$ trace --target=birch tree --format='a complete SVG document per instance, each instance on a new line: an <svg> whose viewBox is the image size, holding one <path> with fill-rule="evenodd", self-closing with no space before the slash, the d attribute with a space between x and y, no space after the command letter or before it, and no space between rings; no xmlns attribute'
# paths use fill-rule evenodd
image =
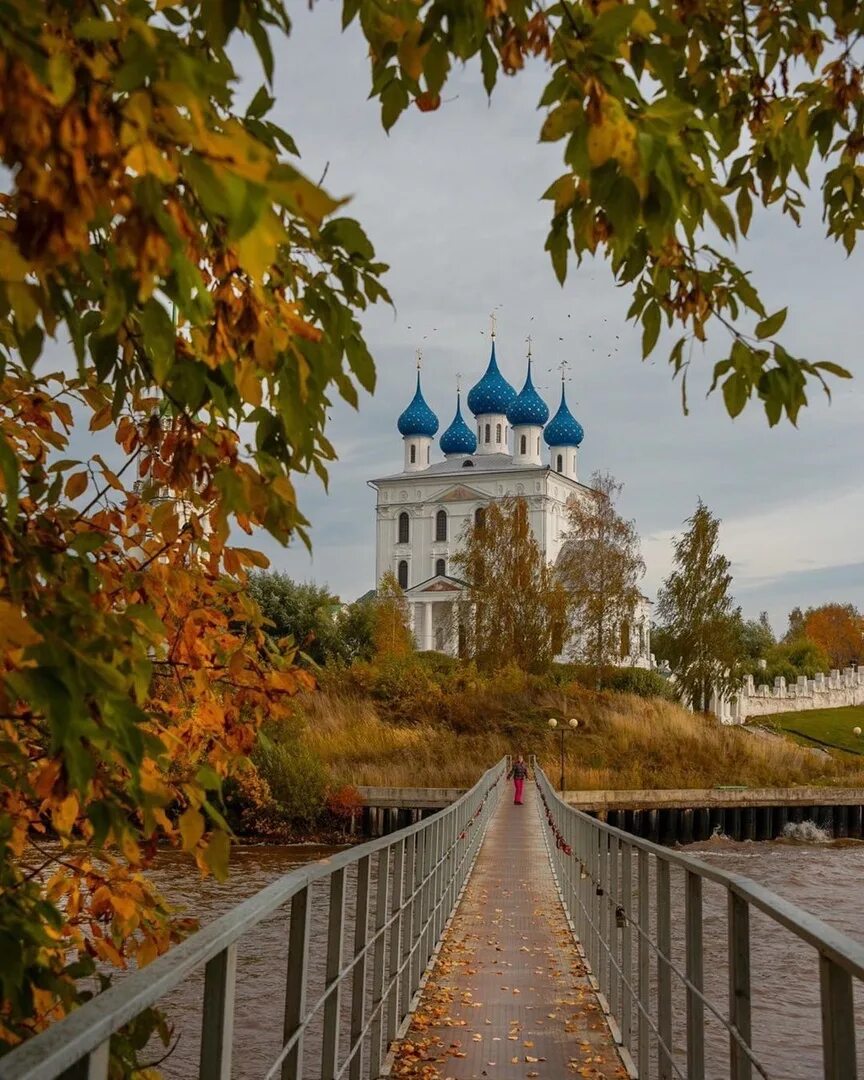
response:
<svg viewBox="0 0 864 1080"><path fill-rule="evenodd" d="M592 478L592 491L583 497L573 498L568 507L568 531L558 564L559 570L569 592L573 656L593 667L596 687L601 688L604 670L620 657L620 632L623 623L630 620L640 599L639 582L645 571L635 522L626 520L617 512L615 504L623 487L609 474L595 473Z"/></svg>
<svg viewBox="0 0 864 1080"><path fill-rule="evenodd" d="M685 696L696 711L705 711L709 708L713 691L724 692L739 684L738 666L742 657L740 610L735 605L729 590L732 582L729 559L718 551L719 519L699 500L696 510L687 521L688 530L674 542L674 568L659 591L657 601L658 620L666 627L670 641L672 671Z"/></svg>
<svg viewBox="0 0 864 1080"><path fill-rule="evenodd" d="M526 671L542 672L562 649L566 635L568 596L559 575L547 562L531 528L527 504L523 498L506 498L488 503L478 521L466 527L460 552L451 560L467 587L467 599L460 609L462 651L474 659L482 670L491 670L511 662Z"/></svg>

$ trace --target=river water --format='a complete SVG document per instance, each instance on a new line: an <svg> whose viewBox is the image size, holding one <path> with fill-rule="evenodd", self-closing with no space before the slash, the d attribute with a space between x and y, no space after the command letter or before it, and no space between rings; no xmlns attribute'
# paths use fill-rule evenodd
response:
<svg viewBox="0 0 864 1080"><path fill-rule="evenodd" d="M814 951L754 912L751 921L754 1049L768 1076L777 1080L813 1080L822 1074L817 962ZM828 841L813 832L805 839L755 843L716 838L684 849L721 868L753 878L860 941L864 939L862 904L864 877L864 842ZM268 918L240 943L234 1046L234 1076L242 1079L264 1076L280 1047L287 949L287 910ZM166 852L153 874L166 897L205 924L289 870L337 850L307 847L241 846L233 852L231 877L225 885L200 879L183 856ZM168 1012L179 1041L162 1068L167 1076L181 1080L196 1076L203 977L190 978L169 998ZM706 990L726 1011L726 902L723 890L706 882L704 935ZM312 930L312 978L307 1001L314 1001L323 983L321 948L314 944L323 940L327 905L326 885L314 897ZM720 1024L709 1016L706 1022L708 1080L728 1078L728 1041ZM683 904L676 888L676 915L673 926L673 960L683 968ZM683 1067L685 1045L683 996L676 993L675 1043ZM864 1037L864 1000L857 1000L859 1027ZM864 1041L862 1037L858 1061L864 1063ZM305 1075L314 1076L314 1061ZM352 882L349 877L349 911Z"/></svg>

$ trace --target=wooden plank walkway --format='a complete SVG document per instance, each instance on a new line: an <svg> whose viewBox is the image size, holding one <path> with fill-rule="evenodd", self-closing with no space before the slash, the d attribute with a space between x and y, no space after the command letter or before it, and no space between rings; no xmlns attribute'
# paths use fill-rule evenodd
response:
<svg viewBox="0 0 864 1080"><path fill-rule="evenodd" d="M396 1047L391 1075L412 1080L525 1080L533 1077L554 1080L571 1077L611 1080L627 1076L571 935L554 884L545 844L536 787L528 780L523 806L514 806L509 784L501 794L470 880L425 987L409 1031Z"/></svg>

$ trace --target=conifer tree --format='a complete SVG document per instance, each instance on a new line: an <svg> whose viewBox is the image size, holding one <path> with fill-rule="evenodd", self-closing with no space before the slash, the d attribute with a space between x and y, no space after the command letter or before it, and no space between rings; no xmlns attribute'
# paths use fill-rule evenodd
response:
<svg viewBox="0 0 864 1080"><path fill-rule="evenodd" d="M657 611L659 620L667 629L672 645L672 671L685 696L697 712L709 709L713 690L722 693L737 683L739 662L741 658L740 613L729 591L731 583L730 562L717 548L720 522L699 499L695 513L687 521L688 529L674 544L674 568L658 592Z"/></svg>
<svg viewBox="0 0 864 1080"><path fill-rule="evenodd" d="M567 625L568 596L559 575L546 561L532 531L526 501L520 498L507 498L489 503L479 520L465 530L462 549L452 561L468 588L468 598L460 611L460 634L464 652L473 658L482 670L491 670L511 662L525 671L537 672L545 670L563 647Z"/></svg>
<svg viewBox="0 0 864 1080"><path fill-rule="evenodd" d="M560 572L570 594L574 657L592 666L597 688L601 688L604 669L620 657L621 626L630 619L640 597L638 583L646 569L640 553L638 533L634 522L625 520L616 510L615 503L623 487L611 475L595 473L592 478L593 493L585 497L572 500L568 508L569 531L558 564Z"/></svg>

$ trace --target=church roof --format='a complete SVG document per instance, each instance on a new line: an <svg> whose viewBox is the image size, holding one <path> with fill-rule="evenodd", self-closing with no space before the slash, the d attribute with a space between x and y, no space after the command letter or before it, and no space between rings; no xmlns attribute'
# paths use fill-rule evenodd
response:
<svg viewBox="0 0 864 1080"><path fill-rule="evenodd" d="M490 359L486 372L480 380L470 391L467 397L467 405L475 417L486 414L504 414L517 393L502 375L497 364L495 342L493 337Z"/></svg>
<svg viewBox="0 0 864 1080"><path fill-rule="evenodd" d="M564 385L562 380L561 401L556 415L544 430L544 440L549 447L569 446L579 446L584 438L584 430L579 422L574 418L567 405Z"/></svg>
<svg viewBox="0 0 864 1080"><path fill-rule="evenodd" d="M453 421L440 438L440 448L446 454L473 454L477 448L477 437L462 417L460 396L457 390L457 404L456 411Z"/></svg>
<svg viewBox="0 0 864 1080"><path fill-rule="evenodd" d="M527 373L525 383L519 394L510 404L506 413L508 420L512 426L524 425L544 426L549 417L549 409L533 385L531 369L531 360L529 355Z"/></svg>
<svg viewBox="0 0 864 1080"><path fill-rule="evenodd" d="M420 373L418 369L415 395L409 405L398 418L397 427L402 437L417 436L423 436L432 437L436 434L439 424L438 418L425 401L422 393L420 377Z"/></svg>

